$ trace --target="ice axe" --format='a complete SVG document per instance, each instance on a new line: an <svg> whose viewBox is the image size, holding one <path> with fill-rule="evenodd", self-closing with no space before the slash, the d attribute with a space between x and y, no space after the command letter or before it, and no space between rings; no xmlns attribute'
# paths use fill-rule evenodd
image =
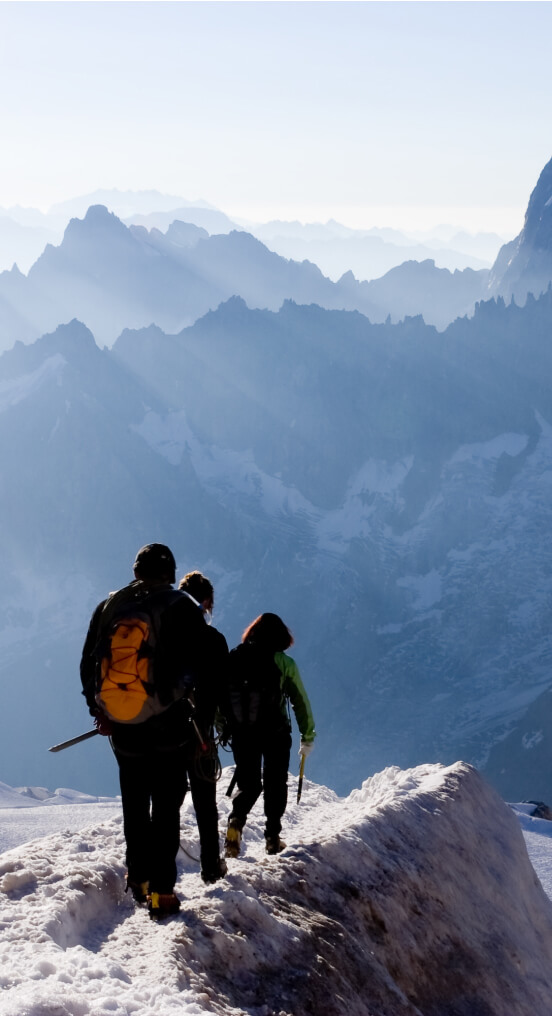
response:
<svg viewBox="0 0 552 1016"><path fill-rule="evenodd" d="M237 767L236 767L233 775L229 785L226 791L226 796L231 797L235 787L237 780Z"/></svg>
<svg viewBox="0 0 552 1016"><path fill-rule="evenodd" d="M48 750L51 752L58 752L92 737L99 733L99 729L95 728L93 729L60 743L50 747Z"/></svg>
<svg viewBox="0 0 552 1016"><path fill-rule="evenodd" d="M301 758L299 774L297 794L297 803L299 803L301 798L304 772L306 757L302 754Z"/></svg>

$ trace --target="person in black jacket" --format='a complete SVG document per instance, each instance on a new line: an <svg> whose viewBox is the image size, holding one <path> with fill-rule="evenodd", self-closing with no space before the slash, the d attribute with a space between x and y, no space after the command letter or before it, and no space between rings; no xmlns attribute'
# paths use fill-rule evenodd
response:
<svg viewBox="0 0 552 1016"><path fill-rule="evenodd" d="M216 788L219 771L219 764L214 734L215 712L221 702L228 660L228 646L225 638L210 622L214 606L214 590L211 581L198 570L187 574L179 583L179 589L185 592L197 603L208 623L205 633L206 641L203 656L202 675L194 690L195 716L202 740L208 750L202 752L198 739L191 742L192 749L187 762L188 779L199 830L201 861L201 875L204 882L212 883L225 875L227 870L226 862L220 858Z"/></svg>
<svg viewBox="0 0 552 1016"><path fill-rule="evenodd" d="M227 689L224 708L236 766L235 773L238 789L232 800L232 810L228 820L225 849L226 857L235 858L240 854L243 829L249 813L262 792L266 819L265 845L267 854L277 854L287 846L280 836L282 819L287 805L287 781L292 739L288 703L292 706L301 736L299 754L306 758L312 749L315 736L315 727L311 706L296 663L286 652L293 643L293 635L278 615L268 612L256 618L244 632L241 644L229 653Z"/></svg>
<svg viewBox="0 0 552 1016"><path fill-rule="evenodd" d="M109 735L119 768L126 847L127 885L138 903L147 903L152 917L159 918L178 911L180 902L174 892L177 872L176 859L180 843L180 811L187 788L187 766L190 754L190 740L197 735L190 720L189 690L201 680L207 648L207 626L199 606L183 592L174 590L176 565L171 549L161 544L151 544L140 548L134 563L134 581L99 604L92 617L82 652L81 673L83 693L100 733ZM117 603L134 599L137 605L155 603L159 621L154 661L154 686L164 706L162 711L141 722L112 722L98 703L98 678L99 662L106 634L117 614Z"/></svg>

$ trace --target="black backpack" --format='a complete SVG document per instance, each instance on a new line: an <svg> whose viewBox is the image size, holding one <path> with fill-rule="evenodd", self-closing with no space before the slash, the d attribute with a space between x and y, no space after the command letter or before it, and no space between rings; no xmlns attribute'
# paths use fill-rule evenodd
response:
<svg viewBox="0 0 552 1016"><path fill-rule="evenodd" d="M287 723L287 717L285 711L285 697L281 688L281 672L274 659L274 653L253 642L247 642L241 644L230 652L228 670L228 718L231 728L239 728L276 730Z"/></svg>

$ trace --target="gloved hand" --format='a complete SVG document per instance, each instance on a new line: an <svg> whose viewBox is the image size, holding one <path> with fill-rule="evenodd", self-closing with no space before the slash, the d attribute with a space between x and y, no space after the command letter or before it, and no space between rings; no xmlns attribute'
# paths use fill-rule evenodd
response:
<svg viewBox="0 0 552 1016"><path fill-rule="evenodd" d="M109 736L112 734L112 725L111 721L104 713L99 711L96 714L94 718L94 724L100 735Z"/></svg>
<svg viewBox="0 0 552 1016"><path fill-rule="evenodd" d="M314 742L306 742L301 740L298 754L301 757L307 758L311 752L314 746Z"/></svg>

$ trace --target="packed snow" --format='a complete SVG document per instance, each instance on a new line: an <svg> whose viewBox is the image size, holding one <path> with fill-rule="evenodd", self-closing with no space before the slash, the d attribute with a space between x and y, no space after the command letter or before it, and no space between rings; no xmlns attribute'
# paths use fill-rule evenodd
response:
<svg viewBox="0 0 552 1016"><path fill-rule="evenodd" d="M93 823L100 823L110 816L120 816L120 799L96 797L62 787L53 793L42 787L12 788L0 781L0 853L32 840L49 835L55 832L74 832Z"/></svg>
<svg viewBox="0 0 552 1016"><path fill-rule="evenodd" d="M428 765L405 771L392 767L376 775L344 799L306 779L300 804L296 803L296 779L290 776L290 795L283 833L288 846L277 858L264 855L262 806L258 803L246 827L243 855L230 863L227 879L206 887L199 876L197 828L189 798L183 806L177 890L183 902L180 914L157 925L124 894L124 849L119 800L98 800L66 790L50 795L41 787L16 791L0 783L0 1016L154 1016L213 1014L224 1016L471 1016L547 1016L552 985L552 906L541 885L551 894L552 823L531 816L532 805L507 806L470 766L460 762L452 766ZM225 768L218 791L222 831L230 805L225 793L232 771ZM15 829L20 822L22 842L15 846ZM541 882L529 862L526 845Z"/></svg>

